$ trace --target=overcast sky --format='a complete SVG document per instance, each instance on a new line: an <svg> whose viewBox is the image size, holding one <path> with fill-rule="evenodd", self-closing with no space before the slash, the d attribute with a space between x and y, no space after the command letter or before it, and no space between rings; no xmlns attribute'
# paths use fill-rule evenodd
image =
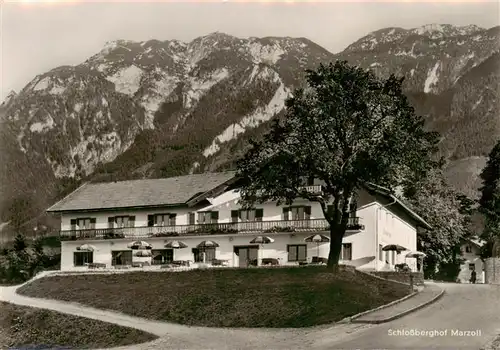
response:
<svg viewBox="0 0 500 350"><path fill-rule="evenodd" d="M307 37L333 52L339 52L349 44L372 31L386 27L412 28L431 23L462 25L473 24L488 28L499 25L499 2L494 0L487 2L411 2L320 2L316 1L246 2L237 2L233 0L214 2L156 2L136 1L96 2L89 0L78 2L28 0L18 1L0 0L1 12L1 43L0 100L4 98L10 90L18 91L37 75L58 66L78 64L101 49L106 41L120 39L141 41L155 38L160 40L175 39L186 41L218 30L239 37L259 36L280 36Z"/></svg>

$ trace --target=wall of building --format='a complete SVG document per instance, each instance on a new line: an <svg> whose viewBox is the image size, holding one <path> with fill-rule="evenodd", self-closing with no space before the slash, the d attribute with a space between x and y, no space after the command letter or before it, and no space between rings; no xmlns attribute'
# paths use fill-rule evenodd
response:
<svg viewBox="0 0 500 350"><path fill-rule="evenodd" d="M489 258L485 260L485 279L486 283L491 284L495 284L500 285L500 258Z"/></svg>
<svg viewBox="0 0 500 350"><path fill-rule="evenodd" d="M267 236L274 238L275 242L269 244L263 245L250 244L250 241L257 236L244 234L236 235L221 235L177 237L175 238L189 246L187 248L174 250L174 260L187 260L194 261L194 256L191 250L204 240L212 240L220 245L216 250L216 259L224 260L228 261L229 266L235 267L239 267L239 258L234 252L234 247L241 246L256 246L259 250L259 259L266 258L272 258L279 259L281 265L297 265L299 262L288 262L287 245L299 245L303 244L307 246L307 261L310 262L313 256L318 256L318 249L320 257L327 257L329 250L329 243L317 245L313 243L307 243L303 240L313 233L301 232L295 233L272 233ZM73 262L73 256L79 246L85 243L91 245L97 249L94 252L93 261L96 263L103 263L110 267L112 263L111 251L131 250L126 246L132 241L125 239L114 239L109 240L63 241L62 246L61 270L70 270L87 269L84 267L74 267ZM152 238L145 240L152 245L152 250L165 249L164 246L169 240L164 238ZM133 261L144 261L149 259L140 258L133 256Z"/></svg>
<svg viewBox="0 0 500 350"><path fill-rule="evenodd" d="M413 272L417 270L416 258L406 258L405 255L411 251L417 251L417 233L416 228L413 222L408 222L407 218L398 216L390 207L384 207L378 201L369 214L374 217L369 222L373 222L374 234L377 238L375 242L376 255L377 259L374 262L376 270L393 269L395 264L402 263L407 263ZM390 251L383 251L380 255L380 248L390 244L397 244L408 249L400 254Z"/></svg>
<svg viewBox="0 0 500 350"><path fill-rule="evenodd" d="M460 283L469 283L472 270L471 271L470 264L472 264L476 273L476 283L484 283L484 276L483 272L484 268L484 264L480 257L480 248L474 244L470 243L464 243L461 247L462 252L461 257L466 260L461 264L459 274L457 278ZM467 247L470 247L471 252L467 252Z"/></svg>
<svg viewBox="0 0 500 350"><path fill-rule="evenodd" d="M356 214L360 219L360 223L364 226L364 230L347 232L342 243L352 243L352 260L373 256L378 256L378 245L399 244L416 251L416 230L401 217L387 209L382 208L381 204L376 202L376 199L365 191L360 191L357 198L358 210ZM62 215L62 230L70 230L70 219L89 217L96 217L96 229L104 229L108 227L108 217L112 216L135 215L135 227L147 227L148 215L166 213L177 213L176 225L188 225L188 213L193 209L183 208L159 209L87 213ZM218 258L228 260L234 267L236 256L233 251L233 245L247 245L254 236L225 234L227 235L195 236L181 236L177 238L188 244L189 248L175 251L175 260L193 260L191 249L204 239L216 240L221 245L218 251ZM132 241L134 237L127 239L68 241L62 242L62 266L69 268L73 266L73 254L78 246L87 243L94 245L99 249L94 253L94 262L101 262L111 265L111 250L127 250L126 245ZM316 233L312 232L288 233L270 233L265 235L275 238L276 242L261 248L261 257L278 258L285 262L287 255L286 245L301 243L306 236ZM213 203L196 211L214 210L219 212L219 223L231 223L231 210L236 210L242 208L238 202L239 194L233 190L210 200ZM256 208L262 208L264 214L263 221L276 221L283 220L282 215L283 205L277 207L275 203L256 204ZM311 206L311 219L323 219L324 215L319 203L299 199L295 201L293 205L306 205ZM166 238L147 238L147 242L153 244L153 249L162 249ZM319 256L327 258L329 250L329 243L320 246ZM317 249L315 244L308 244L308 257L317 256ZM379 269L383 268L385 260L375 263L372 269ZM404 260L400 255L394 263ZM390 265L393 269L393 261L389 256ZM323 233L329 236L329 231ZM415 265L408 261L409 265Z"/></svg>

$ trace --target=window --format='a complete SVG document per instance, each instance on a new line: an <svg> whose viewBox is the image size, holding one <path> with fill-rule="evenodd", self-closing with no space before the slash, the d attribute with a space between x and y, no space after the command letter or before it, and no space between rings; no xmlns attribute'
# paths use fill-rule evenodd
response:
<svg viewBox="0 0 500 350"><path fill-rule="evenodd" d="M161 249L159 250L152 250L152 264L155 265L160 265L170 263L173 261L174 256L173 249Z"/></svg>
<svg viewBox="0 0 500 350"><path fill-rule="evenodd" d="M352 260L352 243L343 243L342 245L342 249L341 254L342 260Z"/></svg>
<svg viewBox="0 0 500 350"><path fill-rule="evenodd" d="M198 212L198 223L201 224L215 224L218 222L219 214L218 216L218 211L207 211L205 212Z"/></svg>
<svg viewBox="0 0 500 350"><path fill-rule="evenodd" d="M192 251L194 257L194 261L195 263L204 262L203 255L204 252L205 254L205 262L212 262L216 257L216 248L214 247L208 247L206 248L193 248Z"/></svg>
<svg viewBox="0 0 500 350"><path fill-rule="evenodd" d="M239 221L245 222L262 221L263 215L263 209L250 209L246 210L232 210L231 213L232 222L235 223Z"/></svg>
<svg viewBox="0 0 500 350"><path fill-rule="evenodd" d="M174 213L162 213L164 214L160 214L148 215L148 225L149 227L154 226L158 226L162 227L167 226L175 226L176 224L176 214Z"/></svg>
<svg viewBox="0 0 500 350"><path fill-rule="evenodd" d="M283 220L287 221L292 220L309 220L311 215L311 207L309 206L295 206L291 207L287 207L283 208Z"/></svg>
<svg viewBox="0 0 500 350"><path fill-rule="evenodd" d="M383 251L382 249L383 247L380 243L379 246L379 260L383 261Z"/></svg>
<svg viewBox="0 0 500 350"><path fill-rule="evenodd" d="M189 214L188 221L189 225L195 225L196 223L195 221L196 217L194 212L190 212Z"/></svg>
<svg viewBox="0 0 500 350"><path fill-rule="evenodd" d="M467 245L465 248L465 252L468 253L472 253L472 249L470 245Z"/></svg>
<svg viewBox="0 0 500 350"><path fill-rule="evenodd" d="M314 184L314 176L311 176L307 177L307 186L313 186Z"/></svg>
<svg viewBox="0 0 500 350"><path fill-rule="evenodd" d="M115 217L108 217L108 228L119 228L134 227L135 225L135 216L117 216Z"/></svg>
<svg viewBox="0 0 500 350"><path fill-rule="evenodd" d="M75 252L74 255L74 266L83 266L88 263L93 263L93 252Z"/></svg>
<svg viewBox="0 0 500 350"><path fill-rule="evenodd" d="M131 265L132 263L132 251L128 250L126 251L113 251L111 252L112 256L112 266L121 265Z"/></svg>
<svg viewBox="0 0 500 350"><path fill-rule="evenodd" d="M475 270L475 264L471 263L469 265L469 269L470 271Z"/></svg>
<svg viewBox="0 0 500 350"><path fill-rule="evenodd" d="M305 245L289 245L287 246L288 254L288 261L290 262L305 261L307 260L307 246Z"/></svg>
<svg viewBox="0 0 500 350"><path fill-rule="evenodd" d="M70 221L71 229L74 230L81 230L94 229L95 227L96 222L96 218L79 218L75 219L71 219Z"/></svg>

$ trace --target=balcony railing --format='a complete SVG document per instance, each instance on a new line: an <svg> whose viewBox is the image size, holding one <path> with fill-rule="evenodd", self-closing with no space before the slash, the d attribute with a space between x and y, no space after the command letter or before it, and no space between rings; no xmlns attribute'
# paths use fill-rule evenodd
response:
<svg viewBox="0 0 500 350"><path fill-rule="evenodd" d="M322 186L320 185L312 185L308 186L304 186L297 188L300 190L298 191L304 190L310 193L314 193L314 194L323 192L322 191Z"/></svg>
<svg viewBox="0 0 500 350"><path fill-rule="evenodd" d="M316 232L329 231L329 223L324 219L311 219L307 220L258 221L231 223L218 223L187 225L139 227L96 229L74 230L68 230L60 231L61 240L110 239L130 238L135 239L157 237L193 236L204 235L258 233L289 232ZM364 227L359 224L359 218L354 217L349 219L348 230L360 230Z"/></svg>

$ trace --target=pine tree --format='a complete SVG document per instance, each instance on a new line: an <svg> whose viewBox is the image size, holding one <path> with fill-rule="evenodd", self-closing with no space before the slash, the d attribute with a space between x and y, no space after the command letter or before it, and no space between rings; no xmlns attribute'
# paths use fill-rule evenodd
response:
<svg viewBox="0 0 500 350"><path fill-rule="evenodd" d="M480 211L485 217L485 228L482 234L482 238L488 242L486 246L488 251L484 251L483 254L485 257L492 256L494 243L500 239L500 190L499 186L500 182L500 139L491 151L486 165L480 175L483 184L480 190L481 196L479 200L480 207Z"/></svg>

